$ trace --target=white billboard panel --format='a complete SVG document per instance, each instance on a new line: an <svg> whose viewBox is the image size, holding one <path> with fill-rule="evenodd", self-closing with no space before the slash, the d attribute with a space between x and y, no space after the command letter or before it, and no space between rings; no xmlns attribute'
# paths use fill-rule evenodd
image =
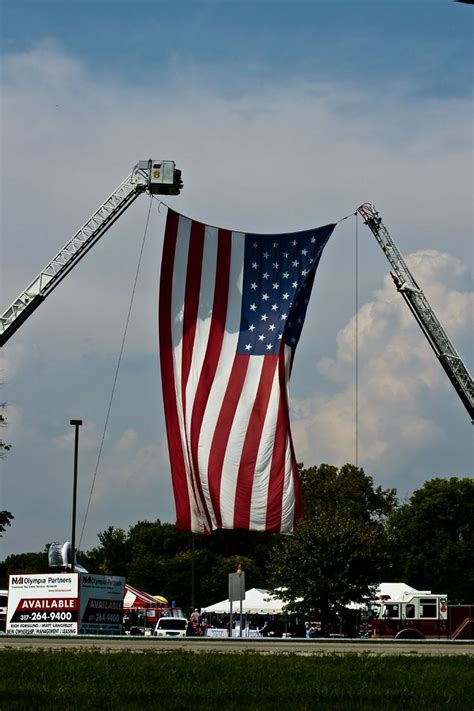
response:
<svg viewBox="0 0 474 711"><path fill-rule="evenodd" d="M123 605L125 578L117 576L97 575L85 573L80 575L80 624L79 633L90 635L111 635L122 634Z"/></svg>
<svg viewBox="0 0 474 711"><path fill-rule="evenodd" d="M78 585L78 573L65 573L63 574L27 574L13 575L9 576L9 588L6 633L14 635L69 635L78 633L79 604Z"/></svg>

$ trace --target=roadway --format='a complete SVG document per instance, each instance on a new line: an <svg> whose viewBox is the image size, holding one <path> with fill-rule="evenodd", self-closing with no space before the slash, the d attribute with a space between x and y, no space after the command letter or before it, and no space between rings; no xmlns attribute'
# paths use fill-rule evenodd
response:
<svg viewBox="0 0 474 711"><path fill-rule="evenodd" d="M467 655L474 655L474 641L418 640L361 640L339 639L335 640L293 639L239 639L185 638L175 639L121 636L111 637L81 636L61 636L53 637L1 635L0 640L0 651L4 649L67 651L83 650L109 652L152 652L156 653L173 651L206 652L246 652L250 651L264 654L279 653L292 653L302 655L309 655L358 653L384 655Z"/></svg>

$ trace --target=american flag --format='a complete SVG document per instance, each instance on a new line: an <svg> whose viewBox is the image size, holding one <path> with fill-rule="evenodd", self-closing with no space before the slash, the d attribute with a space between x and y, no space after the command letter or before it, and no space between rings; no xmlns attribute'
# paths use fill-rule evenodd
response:
<svg viewBox="0 0 474 711"><path fill-rule="evenodd" d="M166 223L160 282L159 324L160 356L165 415L178 527L196 532L209 532L217 528L236 528L277 532L289 532L301 513L301 493L290 429L288 403L288 384L296 346L300 337L317 267L324 247L334 228L334 224L294 233L267 235L236 232L203 224L169 210Z"/></svg>

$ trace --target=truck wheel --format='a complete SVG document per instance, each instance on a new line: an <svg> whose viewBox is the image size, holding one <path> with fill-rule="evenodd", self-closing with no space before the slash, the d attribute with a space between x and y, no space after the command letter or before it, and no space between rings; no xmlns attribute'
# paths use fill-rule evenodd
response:
<svg viewBox="0 0 474 711"><path fill-rule="evenodd" d="M403 630L396 635L395 639L424 639L424 637L421 633L414 629L410 629L406 630Z"/></svg>

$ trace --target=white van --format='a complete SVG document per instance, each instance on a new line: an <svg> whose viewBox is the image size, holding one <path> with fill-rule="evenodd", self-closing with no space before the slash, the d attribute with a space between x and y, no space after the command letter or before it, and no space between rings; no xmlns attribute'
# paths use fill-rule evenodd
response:
<svg viewBox="0 0 474 711"><path fill-rule="evenodd" d="M153 632L153 636L162 637L185 637L188 623L187 618L177 617L161 617L156 624Z"/></svg>
<svg viewBox="0 0 474 711"><path fill-rule="evenodd" d="M1 589L0 592L0 633L4 633L6 630L7 606L8 600L8 590Z"/></svg>

